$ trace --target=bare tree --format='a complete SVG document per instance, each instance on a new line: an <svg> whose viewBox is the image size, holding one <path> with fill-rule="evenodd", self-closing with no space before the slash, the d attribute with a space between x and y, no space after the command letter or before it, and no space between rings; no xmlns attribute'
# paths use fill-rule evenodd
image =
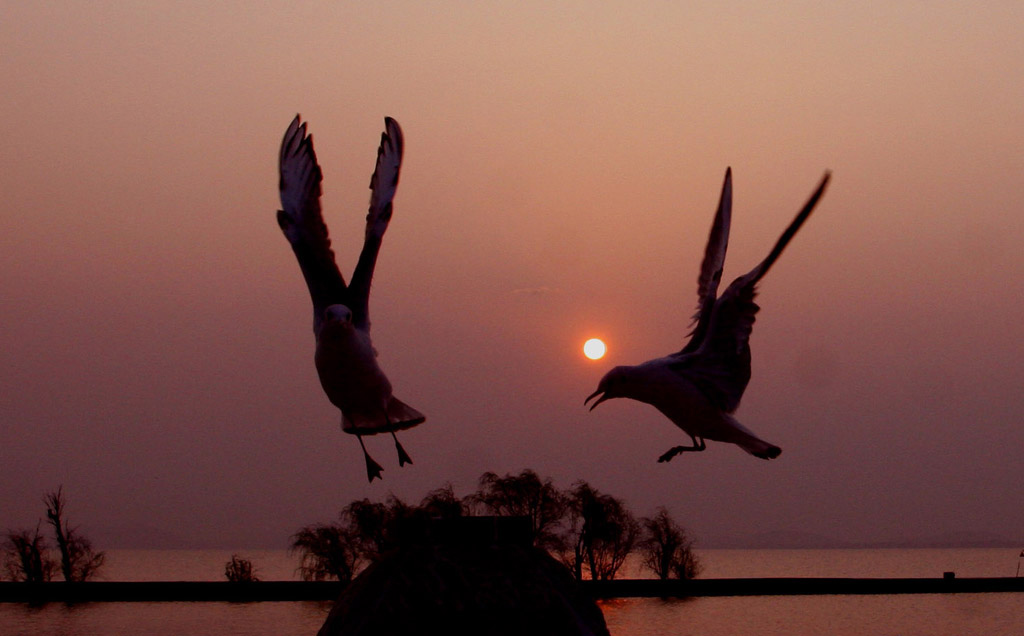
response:
<svg viewBox="0 0 1024 636"><path fill-rule="evenodd" d="M581 480L568 492L557 490L550 479L542 479L528 468L517 475L507 474L503 477L489 471L480 477L478 491L460 500L449 483L429 493L418 506L411 506L391 495L384 504L365 499L349 502L340 515L341 523L307 526L294 535L292 549L303 553L302 576L309 581L336 578L347 583L365 563L377 560L382 554L423 540L430 535L427 526L430 519L459 517L482 511L489 515L527 517L530 521L534 545L552 552L570 568L577 579L611 580L615 578L627 559L639 547L643 547L648 565L661 577L693 578L699 571L699 565L684 531L672 521L665 509L659 509L654 519L643 519L645 532L641 545L641 526L622 500L600 492Z"/></svg>
<svg viewBox="0 0 1024 636"><path fill-rule="evenodd" d="M238 554L233 554L230 560L225 565L225 575L229 582L258 582L259 578L256 576L255 569L252 564L248 559L241 558Z"/></svg>
<svg viewBox="0 0 1024 636"><path fill-rule="evenodd" d="M682 527L675 522L664 507L659 507L653 517L645 517L640 521L644 531L640 544L643 561L643 565L652 571L661 579L677 578L682 579L693 579L699 574L701 566L692 548L693 544Z"/></svg>
<svg viewBox="0 0 1024 636"><path fill-rule="evenodd" d="M558 552L560 559L571 571L577 581L583 580L583 569L586 558L587 547L586 543L587 539L584 533L585 520L582 514L582 506L576 506L571 494L567 500L566 514L561 541L561 548Z"/></svg>
<svg viewBox="0 0 1024 636"><path fill-rule="evenodd" d="M318 524L304 527L292 537L291 551L301 553L301 566L297 569L304 580L320 581L334 579L347 583L351 581L363 560L356 548L354 539L346 529L334 524Z"/></svg>
<svg viewBox="0 0 1024 636"><path fill-rule="evenodd" d="M555 487L550 479L541 480L534 471L527 469L516 475L507 474L503 478L492 472L483 473L479 481L479 490L469 498L492 514L502 516L524 516L530 519L533 544L544 549L560 549L561 543L557 530L566 509L566 500L564 495Z"/></svg>
<svg viewBox="0 0 1024 636"><path fill-rule="evenodd" d="M386 503L376 503L366 499L352 501L341 511L339 524L317 524L303 528L292 537L292 550L302 553L302 563L298 571L305 580L320 580L334 578L347 583L364 564L377 560L383 554L398 547L419 541L425 536L423 529L435 510L447 509L447 514L456 514L451 506L460 505L449 488L429 494L421 506L410 506L394 496L389 497Z"/></svg>
<svg viewBox="0 0 1024 636"><path fill-rule="evenodd" d="M564 551L564 559L578 578L582 579L584 566L588 571L591 578L597 580L612 580L635 547L639 532L639 524L622 501L609 495L601 493L582 480L576 484L569 497L569 522L564 544L572 549Z"/></svg>
<svg viewBox="0 0 1024 636"><path fill-rule="evenodd" d="M341 514L341 518L361 555L371 561L377 560L383 553L422 537L422 527L429 517L428 512L422 508L409 505L396 497L390 495L386 503L375 503L366 499L354 501L344 508Z"/></svg>
<svg viewBox="0 0 1024 636"><path fill-rule="evenodd" d="M47 520L52 527L60 554L60 567L65 580L69 582L85 581L94 576L104 562L105 553L93 551L91 543L86 537L80 535L77 528L72 528L66 518L65 508L66 503L60 486L57 491L47 493L44 497L44 501L47 506Z"/></svg>
<svg viewBox="0 0 1024 636"><path fill-rule="evenodd" d="M448 518L461 517L467 514L466 504L459 498L455 494L451 483L446 483L444 486L428 493L420 503L420 507L430 518Z"/></svg>
<svg viewBox="0 0 1024 636"><path fill-rule="evenodd" d="M0 548L2 552L3 568L7 575L12 581L33 582L50 581L57 565L50 556L45 537L40 532L38 524L35 530L8 531Z"/></svg>

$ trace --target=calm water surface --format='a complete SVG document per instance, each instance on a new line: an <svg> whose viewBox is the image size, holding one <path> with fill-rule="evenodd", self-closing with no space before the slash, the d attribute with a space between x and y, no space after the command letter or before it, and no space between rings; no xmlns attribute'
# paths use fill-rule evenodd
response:
<svg viewBox="0 0 1024 636"><path fill-rule="evenodd" d="M967 634L1024 634L1024 594L748 597L702 598L685 600L625 599L601 603L611 633L616 636L691 635L704 636L745 634L755 636L834 634L838 636L855 635L956 636ZM16 604L0 604L0 635L111 636L125 634L169 635L176 634L282 636L316 634L330 609L331 603L266 602L262 603L97 603L72 606L52 604L37 608ZM818 576L855 577L940 577L944 571L955 571L959 577L1014 576L1019 549L980 549L970 550L701 550L705 577ZM125 551L109 550L104 579L126 581L179 580L223 580L224 563L231 557L231 551ZM282 551L240 551L240 556L252 560L263 580L294 580L295 558Z"/></svg>

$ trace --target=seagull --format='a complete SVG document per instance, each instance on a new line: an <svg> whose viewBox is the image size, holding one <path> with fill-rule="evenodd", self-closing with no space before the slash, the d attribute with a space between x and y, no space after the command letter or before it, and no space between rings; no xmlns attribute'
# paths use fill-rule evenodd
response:
<svg viewBox="0 0 1024 636"><path fill-rule="evenodd" d="M342 411L342 431L357 436L365 458L368 481L381 477L382 467L367 453L362 436L389 432L395 441L400 467L412 462L394 432L413 427L425 421L425 416L392 395L392 385L376 361L377 353L371 342L368 304L371 281L382 239L392 215L392 201L397 187L403 149L403 137L398 123L387 116L370 185L371 193L363 246L351 280L347 286L337 266L320 208L322 172L315 155L312 136L306 134L306 124L297 114L284 135L279 158L281 210L277 211L277 222L293 249L312 299L313 309L313 328L316 344L314 361L322 387L330 401Z"/></svg>
<svg viewBox="0 0 1024 636"><path fill-rule="evenodd" d="M708 440L735 444L753 456L767 460L778 457L782 449L756 436L733 417L751 376L749 339L759 306L754 303L757 285L816 206L830 179L828 171L808 201L780 237L766 258L746 274L735 279L720 297L716 297L723 270L731 219L732 181L730 168L726 172L718 207L710 232L698 280L698 304L689 341L681 351L634 366L616 366L600 380L597 390L584 400L585 405L595 398L590 410L611 398L629 398L652 405L691 437L692 446L675 446L660 456L658 462L668 462L681 452L704 452Z"/></svg>

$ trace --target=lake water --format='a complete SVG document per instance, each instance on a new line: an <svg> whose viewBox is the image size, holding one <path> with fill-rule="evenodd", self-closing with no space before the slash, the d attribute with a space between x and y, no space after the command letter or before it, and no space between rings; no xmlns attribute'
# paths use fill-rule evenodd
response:
<svg viewBox="0 0 1024 636"><path fill-rule="evenodd" d="M1024 634L1024 593L997 594L750 597L699 598L683 600L623 599L600 603L613 636L820 635L960 636L966 634ZM331 603L305 602L265 602L261 603L97 603L68 606L53 603L39 608L0 602L0 634L7 636L109 636L133 634L160 636L184 634L270 636L315 635L330 609ZM1015 549L883 550L699 550L705 577L940 577L944 571L954 571L958 577L998 577L1015 575L1020 551ZM224 580L223 569L231 551L150 551L110 550L102 579L120 581L186 580ZM262 580L293 580L297 559L283 551L248 550L238 553L253 562Z"/></svg>

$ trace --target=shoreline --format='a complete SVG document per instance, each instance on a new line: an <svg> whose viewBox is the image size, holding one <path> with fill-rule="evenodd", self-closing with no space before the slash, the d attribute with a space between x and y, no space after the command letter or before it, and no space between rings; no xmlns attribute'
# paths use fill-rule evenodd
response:
<svg viewBox="0 0 1024 636"><path fill-rule="evenodd" d="M817 595L871 595L1024 592L1024 577L948 578L730 578L681 580L627 579L607 581L583 581L580 586L595 600L619 598L674 598L738 596ZM0 603L42 604L55 602L72 603L107 602L270 602L334 601L342 591L343 585L337 582L273 581L238 583L222 581L130 582L91 582L69 583L61 581L40 583L0 582Z"/></svg>

